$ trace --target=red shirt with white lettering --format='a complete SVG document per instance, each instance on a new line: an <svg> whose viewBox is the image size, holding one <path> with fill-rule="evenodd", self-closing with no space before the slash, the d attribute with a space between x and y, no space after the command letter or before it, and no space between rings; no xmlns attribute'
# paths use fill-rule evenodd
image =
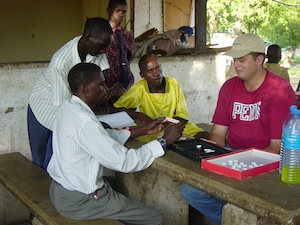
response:
<svg viewBox="0 0 300 225"><path fill-rule="evenodd" d="M265 79L261 86L256 90L252 92L247 91L242 80L237 77L234 77L226 81L220 89L217 105L212 122L221 125L228 126L228 143L231 148L238 149L253 148L262 149L266 147L270 144L270 139L281 139L282 124L289 111L290 105L297 105L296 95L291 86L286 80L268 71L267 72Z"/></svg>

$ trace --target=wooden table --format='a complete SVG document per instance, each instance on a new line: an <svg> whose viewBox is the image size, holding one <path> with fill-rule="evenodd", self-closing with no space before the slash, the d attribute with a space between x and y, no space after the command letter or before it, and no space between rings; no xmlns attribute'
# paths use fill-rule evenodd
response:
<svg viewBox="0 0 300 225"><path fill-rule="evenodd" d="M220 175L201 168L200 164L192 161L170 150L169 149L164 156L156 159L149 169L139 173L123 175L124 187L131 182L130 196L138 190L150 190L156 186L167 195L174 184L169 184L165 188L159 184L161 176L157 175L153 175L153 171L164 176L169 176L169 180L173 180L175 185L179 183L184 182L196 187L214 196L229 202L223 209L223 224L228 225L240 225L244 224L259 225L279 224L290 225L300 224L300 185L290 185L283 183L277 170L250 178L243 180L238 180ZM163 197L161 194L159 200L152 200L151 204L159 209L164 203L164 210L166 207L166 201L171 208L175 203L168 199ZM139 200L148 199L146 191L144 195L140 193ZM130 142L129 146L136 147L141 144ZM143 182L131 183L135 181L145 181ZM177 188L171 191L180 191ZM164 212L168 217L168 211ZM147 184L147 180L152 181ZM155 184L151 183L155 180Z"/></svg>

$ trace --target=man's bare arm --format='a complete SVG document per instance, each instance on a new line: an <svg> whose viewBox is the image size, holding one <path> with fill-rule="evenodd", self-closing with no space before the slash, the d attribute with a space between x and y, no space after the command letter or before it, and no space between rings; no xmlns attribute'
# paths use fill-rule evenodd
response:
<svg viewBox="0 0 300 225"><path fill-rule="evenodd" d="M263 149L265 151L266 151L279 154L280 153L281 139L271 139L270 141L270 145Z"/></svg>
<svg viewBox="0 0 300 225"><path fill-rule="evenodd" d="M211 130L209 137L210 140L216 142L219 146L224 147L226 146L226 139L228 128L229 127L221 125L215 124L214 124Z"/></svg>

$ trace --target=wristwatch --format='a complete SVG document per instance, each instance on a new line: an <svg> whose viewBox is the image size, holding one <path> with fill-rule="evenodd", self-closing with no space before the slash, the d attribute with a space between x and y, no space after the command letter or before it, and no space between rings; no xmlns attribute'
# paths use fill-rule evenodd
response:
<svg viewBox="0 0 300 225"><path fill-rule="evenodd" d="M161 145L164 150L168 149L167 148L167 143L165 139L161 137L159 138L157 138L157 140Z"/></svg>

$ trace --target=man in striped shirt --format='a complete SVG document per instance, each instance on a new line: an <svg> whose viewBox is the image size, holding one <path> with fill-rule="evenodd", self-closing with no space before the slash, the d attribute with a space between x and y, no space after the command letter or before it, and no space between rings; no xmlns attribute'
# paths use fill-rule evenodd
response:
<svg viewBox="0 0 300 225"><path fill-rule="evenodd" d="M89 62L94 63L100 66L103 71L109 67L105 52L106 47L111 44L113 33L109 22L103 18L91 18L86 21L82 37L80 35L67 43L56 52L53 56L46 71L39 77L34 87L29 100L28 113L28 128L29 138L32 156L32 161L39 166L46 169L52 153L52 136L53 124L56 114L58 108L65 100L70 98L71 94L67 80L67 74L72 67L78 63L83 62Z"/></svg>
<svg viewBox="0 0 300 225"><path fill-rule="evenodd" d="M124 146L126 139L158 132L163 129L163 118L157 119L144 126L129 130L105 129L99 121L92 109L98 103L103 102L108 89L104 82L104 77L97 65L90 63L81 63L74 66L69 72L68 79L73 96L64 102L58 110L53 129L53 155L46 170L53 179L49 191L51 202L61 215L68 218L77 220L112 219L119 220L126 224L153 225L161 225L163 221L159 212L139 202L130 199L115 191L103 177L103 171L104 167L115 171L127 173L140 171L149 167L156 158L164 155L166 146L179 139L185 123L171 124L166 125L162 141L155 140L143 145L137 149L128 148Z"/></svg>

